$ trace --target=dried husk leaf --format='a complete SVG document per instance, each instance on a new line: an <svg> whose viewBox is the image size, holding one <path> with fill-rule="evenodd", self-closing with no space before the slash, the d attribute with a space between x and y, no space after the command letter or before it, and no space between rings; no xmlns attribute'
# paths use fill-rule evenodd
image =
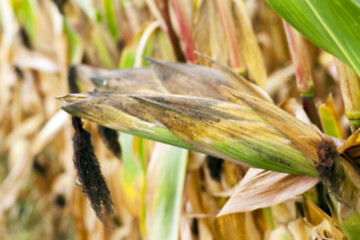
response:
<svg viewBox="0 0 360 240"><path fill-rule="evenodd" d="M309 239L309 238L311 234L311 225L302 218L297 218L296 220L292 221L288 224L288 228L294 239L294 240L298 240Z"/></svg>
<svg viewBox="0 0 360 240"><path fill-rule="evenodd" d="M224 100L228 99L223 94L220 86L232 87L228 80L220 70L200 65L188 64L159 60L146 57L147 61L150 63L150 67L133 68L109 71L101 69L92 69L88 67L80 66L76 68L83 82L87 82L89 77L98 91L118 91L157 92L168 93L184 95L209 97ZM257 87L251 84L246 80L244 80L252 89Z"/></svg>
<svg viewBox="0 0 360 240"><path fill-rule="evenodd" d="M90 78L92 82L95 86L97 90L102 91L126 91L149 92L166 92L166 91L154 74L151 68L147 67L143 67L139 68L133 68L117 70L109 71L107 73L94 75Z"/></svg>
<svg viewBox="0 0 360 240"><path fill-rule="evenodd" d="M273 95L274 94L288 82L292 79L291 77L293 76L295 72L295 68L293 64L292 64L285 67L278 69L271 73L271 75L267 78L266 83L266 91L269 95Z"/></svg>
<svg viewBox="0 0 360 240"><path fill-rule="evenodd" d="M323 225L325 221L326 222L330 225L330 228L328 228L335 238L333 239L344 239L344 235L341 231L337 226L333 219L320 209L316 204L309 200L305 200L306 210L306 215L307 221L308 221L314 226L319 226L321 229L321 225ZM319 232L319 229L317 229L316 232Z"/></svg>
<svg viewBox="0 0 360 240"><path fill-rule="evenodd" d="M356 164L359 165L360 161L360 129L355 132L342 143L340 143L340 145L337 150L340 153L346 157L347 159L351 159L351 163L352 162Z"/></svg>
<svg viewBox="0 0 360 240"><path fill-rule="evenodd" d="M279 105L279 107L292 115L306 124L310 126L311 126L312 123L304 110L303 106L298 103L295 98L291 98L291 99L286 100Z"/></svg>
<svg viewBox="0 0 360 240"><path fill-rule="evenodd" d="M205 58L212 63L215 67L220 69L224 75L228 80L233 87L239 91L243 92L250 95L257 97L266 101L272 102L272 100L270 96L262 89L245 78L238 74L237 74L228 67L213 59L206 55L199 52L195 52L201 57Z"/></svg>
<svg viewBox="0 0 360 240"><path fill-rule="evenodd" d="M245 64L248 70L250 78L261 88L265 88L266 72L265 64L262 55L261 51L249 18L246 7L244 2L240 0L233 0L234 5L235 19L236 19L235 24L240 31L240 45L242 49L242 55L244 59Z"/></svg>
<svg viewBox="0 0 360 240"><path fill-rule="evenodd" d="M255 210L255 209L268 207L285 201L294 198L298 195L308 190L314 186L319 182L318 178L307 176L286 174L256 169L249 169L243 180L241 181L228 201L219 213L220 216L237 212L243 212Z"/></svg>
<svg viewBox="0 0 360 240"><path fill-rule="evenodd" d="M216 218L215 223L215 227L217 235L217 238L223 240L230 240L234 239L239 240L246 240L246 230L245 226L246 224L245 217L245 213L235 213L237 214L232 214L228 216L220 216Z"/></svg>
<svg viewBox="0 0 360 240"><path fill-rule="evenodd" d="M223 33L218 30L222 28L219 16L215 7L215 1L201 1L200 4L201 4L195 13L194 19L194 23L193 32L196 46L196 50L211 56L221 62L224 63L228 62L229 55L222 53L227 51L226 39ZM203 64L202 58L198 58L199 62Z"/></svg>
<svg viewBox="0 0 360 240"><path fill-rule="evenodd" d="M199 65L177 63L148 58L146 58L154 72L156 76L161 82L164 87L169 93L192 96L196 96L209 97L222 100L228 99L222 94L221 87L223 85L228 87L232 87L229 82L219 70Z"/></svg>

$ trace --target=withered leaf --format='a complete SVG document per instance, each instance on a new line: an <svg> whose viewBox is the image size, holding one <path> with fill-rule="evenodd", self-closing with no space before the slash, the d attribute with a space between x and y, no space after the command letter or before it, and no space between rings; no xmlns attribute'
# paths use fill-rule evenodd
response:
<svg viewBox="0 0 360 240"><path fill-rule="evenodd" d="M257 169L249 169L249 170L243 179L236 188L234 192L219 214L219 216L238 212L244 212L271 206L285 201L291 199L313 187L313 186L319 182L319 178L315 178L310 176L298 175L279 173Z"/></svg>

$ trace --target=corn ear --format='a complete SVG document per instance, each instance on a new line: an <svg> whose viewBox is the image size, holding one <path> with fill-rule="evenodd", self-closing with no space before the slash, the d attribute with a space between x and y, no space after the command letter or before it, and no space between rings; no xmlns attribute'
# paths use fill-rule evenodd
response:
<svg viewBox="0 0 360 240"><path fill-rule="evenodd" d="M317 172L315 168L308 159L287 137L268 122L258 115L250 108L226 102L202 98L195 98L171 95L172 96L155 96L157 95L135 96L152 115L178 137L195 148L214 156L250 166L274 171L298 174L306 174L312 176L316 176Z"/></svg>

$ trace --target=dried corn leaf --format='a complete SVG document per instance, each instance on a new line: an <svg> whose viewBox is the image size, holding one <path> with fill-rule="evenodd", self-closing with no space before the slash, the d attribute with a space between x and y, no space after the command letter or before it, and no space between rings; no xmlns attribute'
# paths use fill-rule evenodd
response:
<svg viewBox="0 0 360 240"><path fill-rule="evenodd" d="M232 214L228 216L220 216L216 218L215 223L215 227L217 235L217 238L221 240L230 240L234 239L239 240L246 240L246 228L245 213L239 213L235 214Z"/></svg>
<svg viewBox="0 0 360 240"><path fill-rule="evenodd" d="M221 72L215 69L199 65L188 64L172 62L154 59L146 57L146 60L150 63L150 67L124 69L111 71L107 71L102 69L93 69L88 67L82 66L77 67L77 72L81 73L80 75L83 82L87 82L89 77L98 90L103 91L125 91L148 92L168 92L174 94L209 97L223 100L227 99L222 93L221 86L231 87L231 85Z"/></svg>
<svg viewBox="0 0 360 240"><path fill-rule="evenodd" d="M286 174L256 169L250 169L247 173L244 178L236 188L234 192L219 214L219 216L239 212L243 212L255 210L255 209L268 207L285 201L291 199L313 187L320 179L308 176Z"/></svg>
<svg viewBox="0 0 360 240"><path fill-rule="evenodd" d="M99 74L93 74L90 78L92 82L95 86L97 90L102 91L127 91L150 92L167 92L156 77L151 69L147 67L141 68L134 68L109 71L105 73Z"/></svg>
<svg viewBox="0 0 360 240"><path fill-rule="evenodd" d="M302 218L300 217L295 220L291 221L288 225L288 228L294 239L294 240L298 240L309 239L309 238L311 235L311 225Z"/></svg>
<svg viewBox="0 0 360 240"><path fill-rule="evenodd" d="M219 68L226 77L233 87L238 90L247 94L257 97L266 101L272 102L272 100L268 94L262 89L245 78L238 74L237 74L228 67L220 63L206 55L201 53L197 52L197 54L205 58L212 63L215 67Z"/></svg>
<svg viewBox="0 0 360 240"><path fill-rule="evenodd" d="M217 10L215 7L215 1L199 1L200 5L196 12L194 14L193 33L195 41L197 51L204 53L211 56L221 62L225 64L228 60L228 55L222 53L227 51L226 40L224 35L221 30L222 28L219 16L220 15L216 14ZM199 62L202 63L201 59L198 58Z"/></svg>
<svg viewBox="0 0 360 240"><path fill-rule="evenodd" d="M227 0L215 0L217 11L218 15L219 14L223 32L227 41L228 50L230 63L232 68L235 68L238 73L244 70L244 65L243 60L241 55L241 51L239 41L238 34L236 30L235 21L233 16L232 11L231 1Z"/></svg>
<svg viewBox="0 0 360 240"><path fill-rule="evenodd" d="M199 65L187 64L178 63L146 58L154 72L156 76L161 82L164 87L169 93L193 96L198 96L209 97L224 100L227 98L221 93L221 85L231 87L231 85L221 72L215 69Z"/></svg>
<svg viewBox="0 0 360 240"><path fill-rule="evenodd" d="M250 79L254 81L256 84L262 88L265 88L266 72L265 64L262 55L261 51L249 18L245 4L242 0L234 0L234 8L235 14L234 18L236 19L235 23L240 30L240 45L242 49L242 53L244 60L246 66L249 72Z"/></svg>
<svg viewBox="0 0 360 240"><path fill-rule="evenodd" d="M296 99L292 98L287 100L286 100L279 105L279 107L292 115L306 124L310 126L311 126L312 122L311 121L304 110L303 106L296 101Z"/></svg>
<svg viewBox="0 0 360 240"><path fill-rule="evenodd" d="M219 101L211 99L177 96L173 95L169 96L138 96L134 95L153 116L159 121L172 131L175 135L195 148L214 156L239 163L239 161L249 166L271 170L275 171L316 176L317 174L316 170L309 161L286 136L258 115L250 108L226 102Z"/></svg>
<svg viewBox="0 0 360 240"><path fill-rule="evenodd" d="M305 202L306 206L307 210L306 208L307 220L314 226L318 226L316 232L319 233L320 228L324 228L320 226L326 223L327 225L327 230L333 234L330 235L334 235L331 237L336 237L333 239L344 239L344 235L338 227L337 228L336 222L333 221L336 219L333 219L319 208L318 206L311 201L310 200L306 200Z"/></svg>
<svg viewBox="0 0 360 240"><path fill-rule="evenodd" d="M192 35L191 16L189 16L192 11L191 10L192 5L186 4L186 2L178 0L175 0L171 1L174 9L174 13L177 19L177 22L179 26L181 43L184 49L184 51L187 62L193 63L196 62L196 55L194 54L195 46L194 40Z"/></svg>

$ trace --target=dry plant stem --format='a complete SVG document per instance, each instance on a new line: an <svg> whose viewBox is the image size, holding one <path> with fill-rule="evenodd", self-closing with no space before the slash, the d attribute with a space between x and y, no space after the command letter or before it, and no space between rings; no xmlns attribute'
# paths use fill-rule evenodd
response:
<svg viewBox="0 0 360 240"><path fill-rule="evenodd" d="M297 87L302 99L303 106L305 111L308 115L310 119L313 123L319 127L321 127L320 119L315 105L314 98L313 80L311 70L310 61L306 47L305 40L300 33L283 20L285 30L291 55L295 66L295 71L297 83Z"/></svg>
<svg viewBox="0 0 360 240"><path fill-rule="evenodd" d="M359 128L360 124L360 79L353 70L344 63L339 60L335 58L335 62L338 75L340 82L340 86L344 102L345 108L345 112L347 117L350 121L351 129L354 132Z"/></svg>
<svg viewBox="0 0 360 240"><path fill-rule="evenodd" d="M146 2L153 14L158 20L160 22L160 26L162 29L167 35L168 36L174 51L176 57L179 62L185 62L185 57L181 49L179 40L175 33L175 32L171 24L169 10L168 1L166 0L146 0Z"/></svg>
<svg viewBox="0 0 360 240"><path fill-rule="evenodd" d="M261 51L249 17L247 11L245 4L242 0L233 0L234 6L236 27L240 29L239 33L240 37L240 41L242 54L246 67L247 67L250 79L256 83L259 87L264 88L265 86L266 75L267 75L264 61L263 56Z"/></svg>
<svg viewBox="0 0 360 240"><path fill-rule="evenodd" d="M313 123L320 128L321 128L321 124L320 119L318 113L317 107L315 105L315 101L313 93L311 95L303 94L301 96L303 108L304 110L307 114L312 123Z"/></svg>
<svg viewBox="0 0 360 240"><path fill-rule="evenodd" d="M237 42L237 37L234 20L232 17L231 11L231 7L232 1L225 0L216 0L215 2L221 21L223 28L224 34L226 38L227 42L231 67L237 69L243 69L244 65L243 60L241 54L240 45L238 41Z"/></svg>
<svg viewBox="0 0 360 240"><path fill-rule="evenodd" d="M195 63L196 61L196 54L194 53L195 49L195 45L190 25L188 19L186 19L186 13L180 1L178 0L174 0L172 1L173 3L175 12L180 28L180 32L181 38L185 49L185 53L186 59L189 63Z"/></svg>

